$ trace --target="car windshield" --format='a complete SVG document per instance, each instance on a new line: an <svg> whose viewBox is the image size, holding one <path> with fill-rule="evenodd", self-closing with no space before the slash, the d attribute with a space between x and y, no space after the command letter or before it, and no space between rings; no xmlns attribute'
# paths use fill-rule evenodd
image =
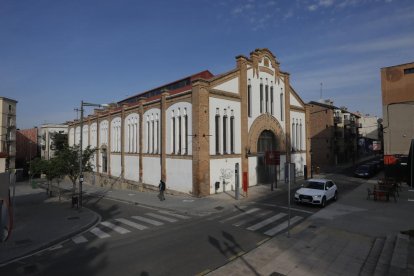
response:
<svg viewBox="0 0 414 276"><path fill-rule="evenodd" d="M313 189L324 190L324 183L320 182L310 181L308 181L306 185L306 188Z"/></svg>

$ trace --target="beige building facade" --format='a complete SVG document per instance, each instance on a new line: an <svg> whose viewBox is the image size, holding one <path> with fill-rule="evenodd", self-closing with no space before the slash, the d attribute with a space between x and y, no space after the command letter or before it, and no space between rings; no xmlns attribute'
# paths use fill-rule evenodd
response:
<svg viewBox="0 0 414 276"><path fill-rule="evenodd" d="M392 156L399 155L408 155L411 142L414 137L414 62L410 63L404 64L389 67L381 68L382 103L383 117L383 128L384 150L384 155L388 155Z"/></svg>
<svg viewBox="0 0 414 276"><path fill-rule="evenodd" d="M0 172L3 172L15 169L16 149L16 109L17 101L4 97L0 97L0 161Z"/></svg>
<svg viewBox="0 0 414 276"><path fill-rule="evenodd" d="M70 145L79 144L81 130L83 139L82 144L84 148L88 145L97 149L93 161L94 175L100 179L112 179L112 183L133 187L144 185L157 186L161 178L165 180L169 189L198 196L205 196L213 193L234 190L238 187L247 191L249 186L258 185L269 185L284 178L284 162L295 163L296 175L303 175L305 166L309 161L308 116L306 106L291 85L289 73L280 70L280 63L269 49L257 49L248 56L237 56L235 69L219 75L214 75L207 71L155 88L120 101L111 107L95 111L92 115L85 118L82 130L78 121L69 122L68 139ZM279 154L280 161L277 166L277 158Z"/></svg>

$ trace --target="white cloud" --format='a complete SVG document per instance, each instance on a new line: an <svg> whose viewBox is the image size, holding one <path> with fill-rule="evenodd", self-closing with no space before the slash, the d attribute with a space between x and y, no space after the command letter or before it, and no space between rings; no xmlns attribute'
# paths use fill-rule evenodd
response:
<svg viewBox="0 0 414 276"><path fill-rule="evenodd" d="M318 8L318 6L314 4L309 6L308 5L308 10L311 11L316 11Z"/></svg>

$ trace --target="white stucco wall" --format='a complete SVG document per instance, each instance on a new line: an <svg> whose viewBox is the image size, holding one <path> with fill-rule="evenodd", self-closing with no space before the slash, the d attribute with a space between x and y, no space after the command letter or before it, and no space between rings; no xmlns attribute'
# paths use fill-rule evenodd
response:
<svg viewBox="0 0 414 276"><path fill-rule="evenodd" d="M166 165L167 171L166 169L167 179L166 183L167 185L167 189L170 189L186 193L192 193L192 160L178 159L174 159L166 158Z"/></svg>
<svg viewBox="0 0 414 276"><path fill-rule="evenodd" d="M122 169L121 164L121 155L119 154L116 155L112 154L110 156L110 160L111 176L115 177L119 177L121 174Z"/></svg>
<svg viewBox="0 0 414 276"><path fill-rule="evenodd" d="M221 90L224 91L234 93L239 93L239 78L237 77L232 79L217 86L213 87L213 89Z"/></svg>
<svg viewBox="0 0 414 276"><path fill-rule="evenodd" d="M242 190L242 183L241 162L241 158L227 158L223 159L210 159L210 194L215 194L215 182L220 182L220 187L218 191L219 193L223 192L223 178L226 183L225 187L225 191L230 191L235 189L235 164L239 162L239 177L240 193Z"/></svg>
<svg viewBox="0 0 414 276"><path fill-rule="evenodd" d="M143 157L143 182L151 185L158 186L159 182L161 178L161 167L160 158L156 157Z"/></svg>
<svg viewBox="0 0 414 276"><path fill-rule="evenodd" d="M304 108L304 107L296 98L291 92L290 95L290 103L291 105Z"/></svg>
<svg viewBox="0 0 414 276"><path fill-rule="evenodd" d="M74 146L74 137L75 133L74 135L75 131L74 128L70 128L68 134L68 142L69 146Z"/></svg>
<svg viewBox="0 0 414 276"><path fill-rule="evenodd" d="M241 139L240 135L241 131L240 108L240 102L236 101L227 100L211 97L209 99L209 130L210 152L211 156L216 154L215 124L215 119L217 108L219 109L220 119L220 135L219 133L220 141L220 152L223 153L223 137L222 132L223 130L222 125L223 121L224 111L226 109L228 119L227 128L228 126L227 145L227 152L230 153L230 124L231 110L233 110L235 121L235 129L234 146L235 154L241 154Z"/></svg>
<svg viewBox="0 0 414 276"><path fill-rule="evenodd" d="M304 165L306 165L306 153L292 153L291 156L291 162L294 163L295 163L296 176L303 176L304 174Z"/></svg>
<svg viewBox="0 0 414 276"><path fill-rule="evenodd" d="M124 162L125 160L125 164L124 175L125 179L126 179L138 182L139 180L139 156L125 155Z"/></svg>

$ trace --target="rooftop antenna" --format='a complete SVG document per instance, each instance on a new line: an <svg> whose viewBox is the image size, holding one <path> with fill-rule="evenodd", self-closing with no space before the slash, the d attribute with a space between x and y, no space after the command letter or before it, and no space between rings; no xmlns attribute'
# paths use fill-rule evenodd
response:
<svg viewBox="0 0 414 276"><path fill-rule="evenodd" d="M322 92L323 84L321 81L320 86L320 98L322 101Z"/></svg>

